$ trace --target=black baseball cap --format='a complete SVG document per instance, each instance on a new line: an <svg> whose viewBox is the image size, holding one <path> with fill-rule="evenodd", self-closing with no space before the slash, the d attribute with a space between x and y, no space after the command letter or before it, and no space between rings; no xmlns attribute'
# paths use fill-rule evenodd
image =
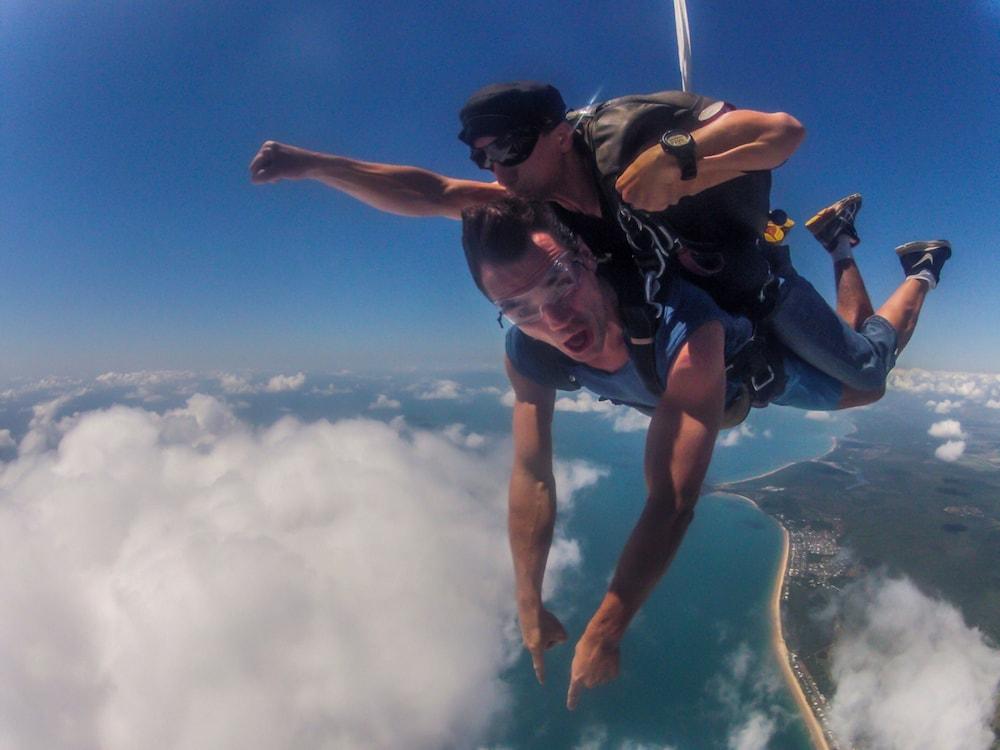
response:
<svg viewBox="0 0 1000 750"><path fill-rule="evenodd" d="M567 108L559 91L551 85L528 81L490 84L478 90L471 95L459 113L462 129L458 135L459 139L471 146L476 139L485 136L498 136L514 128L523 127L536 127L543 129L556 124L565 118Z"/></svg>

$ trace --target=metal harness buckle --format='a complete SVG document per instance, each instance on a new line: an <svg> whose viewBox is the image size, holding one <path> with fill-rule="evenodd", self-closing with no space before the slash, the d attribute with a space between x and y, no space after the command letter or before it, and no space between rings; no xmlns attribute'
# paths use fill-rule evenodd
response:
<svg viewBox="0 0 1000 750"><path fill-rule="evenodd" d="M757 383L757 375L751 375L750 380L751 385L758 394L760 392L774 381L776 376L772 366L768 363L767 368L767 372L766 379L761 383Z"/></svg>

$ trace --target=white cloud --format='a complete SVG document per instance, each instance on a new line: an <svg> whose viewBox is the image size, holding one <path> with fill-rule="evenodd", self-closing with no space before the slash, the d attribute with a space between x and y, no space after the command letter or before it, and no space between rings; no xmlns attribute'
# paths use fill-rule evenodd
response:
<svg viewBox="0 0 1000 750"><path fill-rule="evenodd" d="M288 376L286 375L276 375L269 380L264 390L270 393L275 393L299 390L305 384L306 376L301 371L295 375Z"/></svg>
<svg viewBox="0 0 1000 750"><path fill-rule="evenodd" d="M987 408L994 409L1000 409L1000 399L988 399L985 405Z"/></svg>
<svg viewBox="0 0 1000 750"><path fill-rule="evenodd" d="M736 427L721 432L716 441L716 445L720 447L732 447L738 445L745 439L750 439L756 436L754 432L745 422Z"/></svg>
<svg viewBox="0 0 1000 750"><path fill-rule="evenodd" d="M195 379L194 373L183 371L171 371L142 371L122 373L112 371L99 375L95 380L95 384L110 387L156 387L166 385L173 385Z"/></svg>
<svg viewBox="0 0 1000 750"><path fill-rule="evenodd" d="M509 389L500 396L500 403L504 406L511 408L515 405L516 397L513 389Z"/></svg>
<svg viewBox="0 0 1000 750"><path fill-rule="evenodd" d="M731 750L764 750L779 726L783 726L788 720L776 697L784 687L771 659L763 659L744 642L726 657L726 669L712 680L715 695L724 709L730 724L727 736L727 747Z"/></svg>
<svg viewBox="0 0 1000 750"><path fill-rule="evenodd" d="M615 411L612 416L613 422L613 431L621 433L631 432L644 431L648 428L651 421L650 417L634 409L627 407L616 407Z"/></svg>
<svg viewBox="0 0 1000 750"><path fill-rule="evenodd" d="M592 486L600 480L609 476L611 471L603 467L597 466L581 460L573 460L567 461L557 460L554 465L553 470L558 490L557 497L560 509L569 510L579 490Z"/></svg>
<svg viewBox="0 0 1000 750"><path fill-rule="evenodd" d="M217 377L224 393L229 394L243 394L252 393L254 390L253 386L244 378L235 374L225 373L221 373Z"/></svg>
<svg viewBox="0 0 1000 750"><path fill-rule="evenodd" d="M776 729L776 724L774 719L760 712L754 712L747 718L745 722L730 733L727 739L728 750L767 750L770 741Z"/></svg>
<svg viewBox="0 0 1000 750"><path fill-rule="evenodd" d="M573 746L573 750L675 750L669 745L641 743L630 739L625 739L616 745L609 741L607 726L595 725L584 728L579 741Z"/></svg>
<svg viewBox="0 0 1000 750"><path fill-rule="evenodd" d="M0 450L14 448L16 444L9 429L0 429Z"/></svg>
<svg viewBox="0 0 1000 750"><path fill-rule="evenodd" d="M905 748L909 750L988 750L993 736L989 727L997 702L1000 679L1000 651L990 647L978 629L967 627L958 611L948 603L925 596L909 580L872 580L851 588L845 601L842 633L832 650L832 672L837 685L828 715L835 732L844 742L876 748Z"/></svg>
<svg viewBox="0 0 1000 750"><path fill-rule="evenodd" d="M588 391L581 391L573 397L564 396L557 399L554 407L556 411L579 413L594 413L611 420L613 431L621 433L647 430L651 419L644 414L630 407L612 404L609 400L601 400Z"/></svg>
<svg viewBox="0 0 1000 750"><path fill-rule="evenodd" d="M804 418L816 421L829 421L833 418L829 411L811 411L805 411Z"/></svg>
<svg viewBox="0 0 1000 750"><path fill-rule="evenodd" d="M574 397L564 396L557 399L554 407L556 411L560 411L580 413L610 413L615 407L611 402L606 400L601 400L588 391L580 391Z"/></svg>
<svg viewBox="0 0 1000 750"><path fill-rule="evenodd" d="M504 510L508 460L504 452L472 453L438 434L364 419L305 424L288 417L265 429L251 429L215 398L195 395L185 408L161 414L121 406L59 419L62 401L39 405L32 421L33 449L0 466L0 638L2 745L32 748L230 748L335 747L339 748L471 746L506 700L501 672L509 663L510 644L502 636L514 618ZM562 466L564 496L596 479L586 464ZM571 540L558 538L557 567L580 560Z"/></svg>
<svg viewBox="0 0 1000 750"><path fill-rule="evenodd" d="M926 403L927 407L931 409L937 414L945 415L959 409L964 405L964 401L960 400L954 401L947 399L937 402L929 399Z"/></svg>
<svg viewBox="0 0 1000 750"><path fill-rule="evenodd" d="M470 449L477 449L481 447L485 444L486 440L484 436L480 434L468 431L465 425L456 423L448 426L442 430L442 434L455 444Z"/></svg>
<svg viewBox="0 0 1000 750"><path fill-rule="evenodd" d="M84 384L81 379L58 376L48 376L39 380L26 382L18 381L11 387L0 392L0 398L7 399L14 399L45 391L65 391L69 389L78 388Z"/></svg>
<svg viewBox="0 0 1000 750"><path fill-rule="evenodd" d="M378 410L382 409L389 410L397 410L401 408L401 404L398 400L390 398L385 394L378 394L377 398L368 407L369 410Z"/></svg>
<svg viewBox="0 0 1000 750"><path fill-rule="evenodd" d="M322 387L313 387L310 392L315 395L328 396L344 394L353 392L353 389L348 387L342 387L332 383Z"/></svg>
<svg viewBox="0 0 1000 750"><path fill-rule="evenodd" d="M935 371L916 369L907 370L897 369L890 373L888 384L893 389L916 394L933 393L948 396L955 396L978 403L986 402L990 392L1000 382L998 374L986 373L970 373Z"/></svg>
<svg viewBox="0 0 1000 750"><path fill-rule="evenodd" d="M935 450L935 457L943 461L949 462L953 462L962 456L966 448L966 442L961 440L949 440Z"/></svg>
<svg viewBox="0 0 1000 750"><path fill-rule="evenodd" d="M584 729L580 741L574 746L573 750L603 750L606 746L608 735L607 727L601 726L592 726Z"/></svg>
<svg viewBox="0 0 1000 750"><path fill-rule="evenodd" d="M56 398L33 406L32 411L33 416L29 423L29 431L22 439L18 447L20 455L26 455L41 452L55 445L60 437L60 427L64 429L72 417L65 417L57 422L57 417L62 410L66 406L76 398L87 393L86 389L80 389L60 396Z"/></svg>
<svg viewBox="0 0 1000 750"><path fill-rule="evenodd" d="M428 387L418 391L416 398L420 400L453 400L461 398L462 394L462 386L454 380L442 379L435 381Z"/></svg>
<svg viewBox="0 0 1000 750"><path fill-rule="evenodd" d="M98 376L92 385L97 389L120 388L129 388L133 389L122 398L130 400L139 400L149 403L163 401L165 391L173 395L191 395L195 392L197 376L193 372L165 370L160 371L108 372Z"/></svg>
<svg viewBox="0 0 1000 750"><path fill-rule="evenodd" d="M962 430L960 422L956 420L942 420L931 425L928 431L929 435L936 438L943 438L947 439L952 438L963 439L965 435Z"/></svg>

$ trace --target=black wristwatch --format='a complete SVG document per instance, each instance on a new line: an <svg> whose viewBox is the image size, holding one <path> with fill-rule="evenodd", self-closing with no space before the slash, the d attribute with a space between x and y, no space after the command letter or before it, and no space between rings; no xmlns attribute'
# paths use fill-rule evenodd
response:
<svg viewBox="0 0 1000 750"><path fill-rule="evenodd" d="M677 161L681 171L681 179L685 181L693 179L697 176L697 157L695 143L690 133L680 130L670 130L661 135L660 144L664 152L674 157Z"/></svg>

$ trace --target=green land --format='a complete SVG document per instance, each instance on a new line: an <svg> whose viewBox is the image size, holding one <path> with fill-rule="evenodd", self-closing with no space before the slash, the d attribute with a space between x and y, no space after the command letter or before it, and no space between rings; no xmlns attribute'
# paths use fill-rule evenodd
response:
<svg viewBox="0 0 1000 750"><path fill-rule="evenodd" d="M921 398L895 393L875 407L849 414L856 430L820 459L798 463L761 477L716 487L749 497L789 529L792 549L781 606L786 643L802 667L800 681L813 707L822 709L833 690L828 657L838 624L833 619L815 617L839 590L868 571L883 570L892 575L905 575L927 594L941 597L958 607L968 624L979 628L994 643L1000 643L1000 411L982 408L965 410L958 416L967 439L966 452L954 463L935 458L935 449L945 441L927 434L930 422L946 418L929 414ZM1000 729L1000 711L993 726Z"/></svg>

